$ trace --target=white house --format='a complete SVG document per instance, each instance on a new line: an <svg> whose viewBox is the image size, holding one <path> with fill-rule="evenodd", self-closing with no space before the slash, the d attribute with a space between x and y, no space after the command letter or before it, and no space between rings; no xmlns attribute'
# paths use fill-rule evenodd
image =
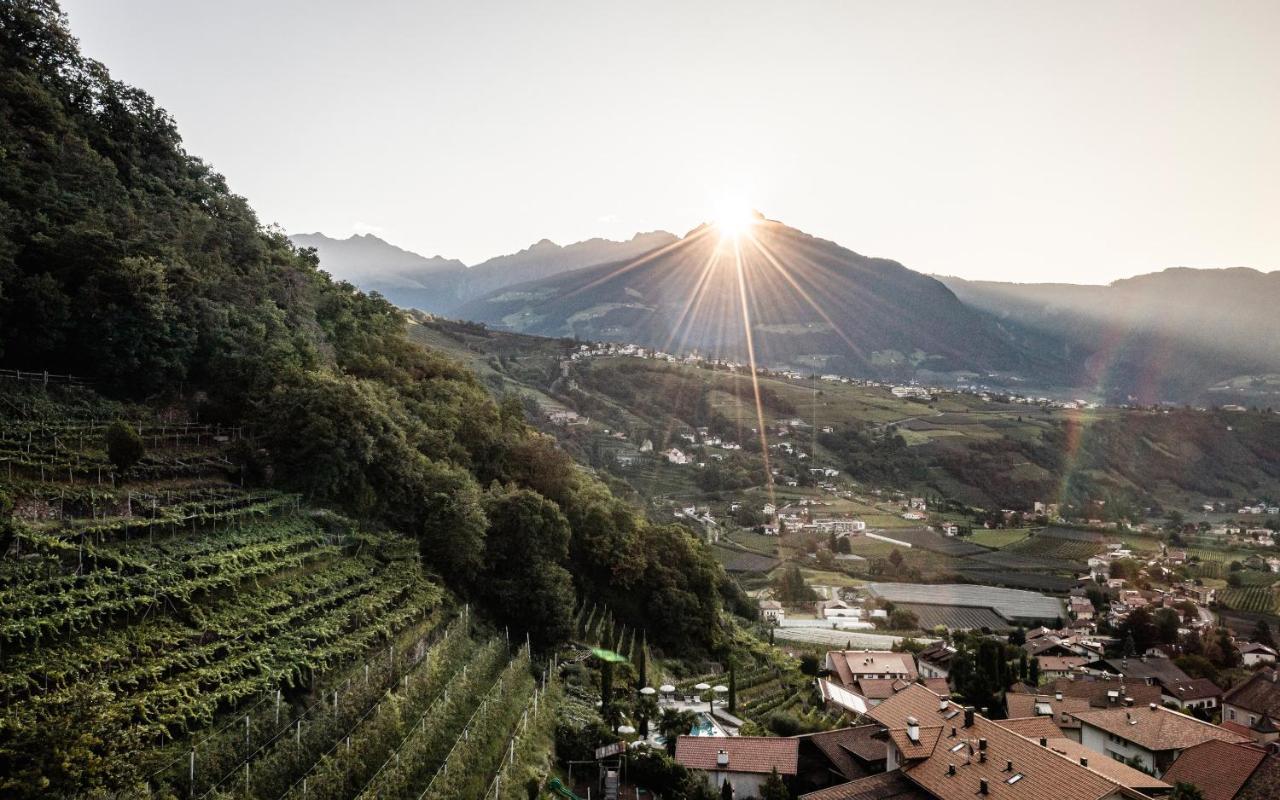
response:
<svg viewBox="0 0 1280 800"><path fill-rule="evenodd" d="M1071 715L1081 723L1081 744L1111 759L1129 762L1159 778L1182 751L1197 744L1214 739L1235 743L1245 743L1253 740L1185 714L1152 703L1145 707L1120 707L1076 712Z"/></svg>

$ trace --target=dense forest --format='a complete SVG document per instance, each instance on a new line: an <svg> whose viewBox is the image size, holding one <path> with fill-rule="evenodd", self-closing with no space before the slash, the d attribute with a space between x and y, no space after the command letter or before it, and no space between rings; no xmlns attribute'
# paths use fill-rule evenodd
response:
<svg viewBox="0 0 1280 800"><path fill-rule="evenodd" d="M649 645L670 650L714 650L722 645L717 622L724 598L737 592L707 551L681 528L651 525L527 424L519 402L496 403L472 374L452 360L409 342L399 310L319 271L313 252L296 250L281 232L263 228L248 205L208 165L184 151L174 120L144 92L112 79L104 66L82 56L54 0L21 0L0 6L0 366L79 375L100 395L191 420L234 425L246 433L232 453L247 483L292 492L379 529L415 538L425 567L445 586L543 647L568 636L575 603L584 598L607 606L621 623L648 631ZM0 772L12 774L45 732L5 727L0 734Z"/></svg>

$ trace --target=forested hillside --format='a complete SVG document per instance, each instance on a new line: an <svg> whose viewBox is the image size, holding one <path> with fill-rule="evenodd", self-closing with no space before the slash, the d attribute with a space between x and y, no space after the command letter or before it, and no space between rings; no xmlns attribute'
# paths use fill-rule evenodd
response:
<svg viewBox="0 0 1280 800"><path fill-rule="evenodd" d="M9 470L1 480L5 531L1 615L41 627L35 634L11 623L1 635L0 672L23 678L8 689L0 735L0 793L44 795L113 790L139 781L150 762L138 755L212 725L277 684L301 707L374 649L407 635L406 622L451 601L438 588L477 604L487 619L540 648L569 635L576 597L608 605L621 623L648 630L649 645L672 650L716 649L722 596L733 591L711 556L681 528L649 525L526 423L519 402L496 403L467 369L406 339L402 314L380 298L331 280L279 233L265 228L215 171L184 151L174 122L146 93L113 80L102 65L82 57L53 0L21 0L0 9L0 367L75 375L87 383L56 390L19 383L0 400ZM322 665L314 663L316 638L270 656L230 646L235 635L270 623L271 609L326 608L323 592L382 592L415 613L375 628L368 613L323 627L342 642ZM236 430L213 450L197 436L206 471L187 477L190 442L146 438L148 426L198 424ZM140 441L170 472L110 458L103 436L113 420L142 433ZM217 503L257 503L257 492L287 507L260 525L226 524ZM168 530L132 504L134 493L179 502ZM265 567L190 586L201 572L193 557L242 571L259 559ZM49 516L30 510L74 488L88 504ZM87 658L130 670L117 682L98 682ZM279 574L268 601L250 593L257 575ZM314 522L318 506L343 514L335 529ZM135 697L145 690L166 698L160 715ZM177 601L156 603L157 591L172 591ZM221 558L242 545L256 555ZM38 598L27 587L49 585Z"/></svg>

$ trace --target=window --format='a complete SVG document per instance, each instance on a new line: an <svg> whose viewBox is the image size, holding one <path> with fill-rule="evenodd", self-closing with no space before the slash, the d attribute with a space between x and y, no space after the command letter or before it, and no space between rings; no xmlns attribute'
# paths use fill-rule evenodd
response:
<svg viewBox="0 0 1280 800"><path fill-rule="evenodd" d="M1016 783L1023 779L1024 775L1023 773L1016 773L1013 775L1004 782L1011 785Z"/></svg>
<svg viewBox="0 0 1280 800"><path fill-rule="evenodd" d="M1235 710L1233 709L1228 709L1228 711L1229 719L1234 720L1235 720Z"/></svg>

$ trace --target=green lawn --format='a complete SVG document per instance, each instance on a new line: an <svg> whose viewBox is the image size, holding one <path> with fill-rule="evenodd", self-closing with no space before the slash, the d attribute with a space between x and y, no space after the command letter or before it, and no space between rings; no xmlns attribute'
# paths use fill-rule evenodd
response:
<svg viewBox="0 0 1280 800"><path fill-rule="evenodd" d="M991 530L975 529L969 540L978 545L995 549L1002 548L1023 540L1029 536L1029 531L1025 529L995 529Z"/></svg>

